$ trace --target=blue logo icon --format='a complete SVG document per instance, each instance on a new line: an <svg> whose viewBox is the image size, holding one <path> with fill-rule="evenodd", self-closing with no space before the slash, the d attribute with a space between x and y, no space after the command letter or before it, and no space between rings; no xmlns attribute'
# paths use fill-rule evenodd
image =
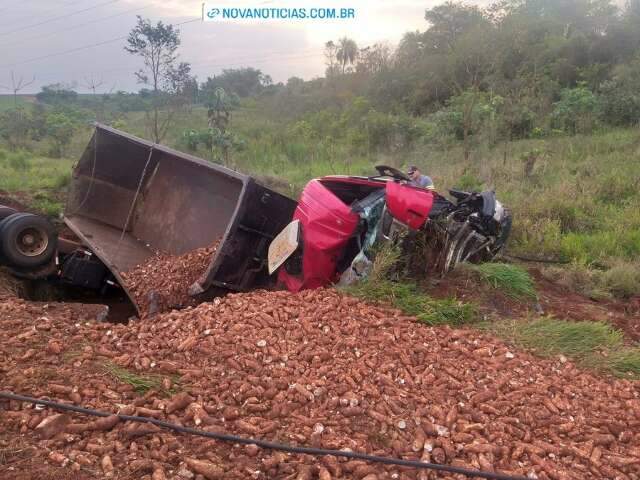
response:
<svg viewBox="0 0 640 480"><path fill-rule="evenodd" d="M207 17L211 19L215 18L216 17L221 13L220 9L216 8L212 8L214 9L210 9L207 13Z"/></svg>

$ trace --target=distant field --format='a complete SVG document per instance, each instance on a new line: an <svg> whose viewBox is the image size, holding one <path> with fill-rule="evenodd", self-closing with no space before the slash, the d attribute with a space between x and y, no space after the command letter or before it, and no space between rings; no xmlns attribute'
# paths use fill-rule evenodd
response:
<svg viewBox="0 0 640 480"><path fill-rule="evenodd" d="M0 147L0 196L8 196L30 208L52 216L57 216L62 210L62 204L70 178L73 161L68 159L53 159L40 156L24 151L10 152Z"/></svg>
<svg viewBox="0 0 640 480"><path fill-rule="evenodd" d="M0 112L14 107L15 101L13 95L0 95ZM17 98L18 105L29 103L33 103L35 100L35 95L19 95Z"/></svg>

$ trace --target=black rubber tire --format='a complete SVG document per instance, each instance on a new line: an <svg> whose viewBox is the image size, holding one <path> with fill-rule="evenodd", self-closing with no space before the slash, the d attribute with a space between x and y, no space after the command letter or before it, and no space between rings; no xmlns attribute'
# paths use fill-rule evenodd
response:
<svg viewBox="0 0 640 480"><path fill-rule="evenodd" d="M9 264L2 251L2 231L4 226L12 219L25 214L22 212L15 212L4 218L0 220L0 265L7 265Z"/></svg>
<svg viewBox="0 0 640 480"><path fill-rule="evenodd" d="M13 214L17 213L17 210L13 208L4 205L0 205L0 221L1 221Z"/></svg>
<svg viewBox="0 0 640 480"><path fill-rule="evenodd" d="M0 252L4 263L19 268L34 268L48 263L55 254L57 246L57 233L54 227L46 218L28 213L17 213L8 217L0 223ZM30 254L25 253L26 249L20 247L19 241L27 231L35 232L37 237L36 248Z"/></svg>

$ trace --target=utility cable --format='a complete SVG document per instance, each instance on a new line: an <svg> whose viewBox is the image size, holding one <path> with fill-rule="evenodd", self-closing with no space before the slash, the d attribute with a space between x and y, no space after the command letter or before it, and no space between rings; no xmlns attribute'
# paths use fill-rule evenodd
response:
<svg viewBox="0 0 640 480"><path fill-rule="evenodd" d="M117 37L93 44L85 45L68 50L49 54L29 59L11 64L0 65L0 68L8 68L36 61L64 55L108 44L128 38L128 34L123 36ZM198 18L176 24L173 26L180 26L202 20Z"/></svg>
<svg viewBox="0 0 640 480"><path fill-rule="evenodd" d="M63 4L58 4L53 8L42 11L40 10L37 11L38 16L43 16L48 14L51 12L59 12L61 7L72 6L82 2L84 0L72 0L72 1L61 3ZM14 20L9 22L0 23L0 27L3 27L11 25L15 25L16 21L19 20L28 19L33 20L33 16L21 16ZM20 6L22 10L24 9L26 1L22 1ZM1 12L8 9L7 8L3 9L0 9L0 13Z"/></svg>
<svg viewBox="0 0 640 480"><path fill-rule="evenodd" d="M316 456L332 456L369 461L370 462L438 471L492 480L530 480L526 477L509 475L498 473L482 471L447 465L373 455L357 452L288 445L279 443L227 434L206 431L183 426L149 417L116 414L121 420L144 423L148 423L177 432L204 437L226 442L248 445L253 444L261 448L299 454L304 454ZM87 408L5 392L0 392L0 398L47 406L58 410L74 412L92 416L104 417L111 416L112 414Z"/></svg>
<svg viewBox="0 0 640 480"><path fill-rule="evenodd" d="M195 62L189 62L190 66L198 69L219 67L228 68L261 64L272 61L302 60L303 59L319 57L325 54L314 49L297 53L276 52L266 53L260 56L237 57L226 62L218 61L215 63L208 63L207 61ZM111 72L117 72L131 70L131 67L118 67L92 72L97 75L105 75ZM37 75L38 79L55 78L60 75L69 72L58 72L57 74L43 75Z"/></svg>
<svg viewBox="0 0 640 480"><path fill-rule="evenodd" d="M64 28L64 29L45 33L18 40L14 42L6 43L1 44L3 47L7 47L21 44L32 40L54 36L81 28L86 26L104 21L134 12L144 10L153 6L151 5L141 7L137 7L104 17L99 17L93 20L88 21Z"/></svg>
<svg viewBox="0 0 640 480"><path fill-rule="evenodd" d="M66 18L98 8L104 6L118 2L119 0L110 0L100 4L89 7L66 14L55 17L39 22L25 26L12 30L0 33L0 37L15 33L29 29L49 23L55 21Z"/></svg>

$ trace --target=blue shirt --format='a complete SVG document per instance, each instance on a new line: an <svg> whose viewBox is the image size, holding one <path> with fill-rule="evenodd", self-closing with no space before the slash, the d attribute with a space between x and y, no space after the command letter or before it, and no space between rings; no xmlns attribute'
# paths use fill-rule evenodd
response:
<svg viewBox="0 0 640 480"><path fill-rule="evenodd" d="M434 185L432 180L429 176L425 175L420 175L417 180L413 181L410 182L411 185L419 187L426 188L433 187Z"/></svg>

